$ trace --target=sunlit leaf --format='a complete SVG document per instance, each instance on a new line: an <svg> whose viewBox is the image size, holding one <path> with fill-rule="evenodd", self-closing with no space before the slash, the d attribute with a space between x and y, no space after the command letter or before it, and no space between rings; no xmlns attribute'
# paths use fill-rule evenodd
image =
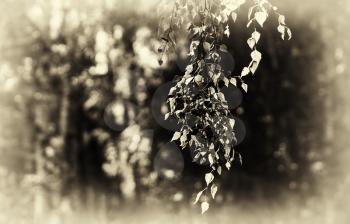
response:
<svg viewBox="0 0 350 224"><path fill-rule="evenodd" d="M212 183L211 190L211 194L213 199L215 199L215 195L216 195L218 189L217 185L213 184Z"/></svg>
<svg viewBox="0 0 350 224"><path fill-rule="evenodd" d="M284 41L285 33L285 26L281 25L280 24L277 28L278 32L281 33L281 36Z"/></svg>
<svg viewBox="0 0 350 224"><path fill-rule="evenodd" d="M230 32L228 24L225 28L224 34L228 37L230 36Z"/></svg>
<svg viewBox="0 0 350 224"><path fill-rule="evenodd" d="M255 50L253 52L252 50L251 57L251 58L259 64L261 60L262 56L262 55L259 51Z"/></svg>
<svg viewBox="0 0 350 224"><path fill-rule="evenodd" d="M209 52L211 47L211 44L207 42L204 42L203 45L204 50L207 52Z"/></svg>
<svg viewBox="0 0 350 224"><path fill-rule="evenodd" d="M198 84L196 85L200 85L203 81L203 76L199 75L196 75L194 79L196 80L194 81Z"/></svg>
<svg viewBox="0 0 350 224"><path fill-rule="evenodd" d="M166 113L164 119L167 120L169 118L170 114L171 113Z"/></svg>
<svg viewBox="0 0 350 224"><path fill-rule="evenodd" d="M251 38L250 37L247 41L247 43L251 49L253 49L256 43L255 39Z"/></svg>
<svg viewBox="0 0 350 224"><path fill-rule="evenodd" d="M212 173L209 173L205 174L205 180L207 185L209 185L214 179L214 175Z"/></svg>
<svg viewBox="0 0 350 224"><path fill-rule="evenodd" d="M248 29L254 20L252 18L247 24L247 27Z"/></svg>
<svg viewBox="0 0 350 224"><path fill-rule="evenodd" d="M261 34L257 31L254 31L252 34L252 38L254 39L256 44L257 44L260 39Z"/></svg>
<svg viewBox="0 0 350 224"><path fill-rule="evenodd" d="M181 132L175 132L171 140L172 141L178 140L181 136Z"/></svg>
<svg viewBox="0 0 350 224"><path fill-rule="evenodd" d="M202 202L201 205L201 213L204 214L209 208L209 203L207 202Z"/></svg>
<svg viewBox="0 0 350 224"><path fill-rule="evenodd" d="M218 166L217 171L220 176L222 172L222 170L221 166Z"/></svg>
<svg viewBox="0 0 350 224"><path fill-rule="evenodd" d="M231 84L235 86L237 86L237 80L235 78L231 78L230 81Z"/></svg>
<svg viewBox="0 0 350 224"><path fill-rule="evenodd" d="M195 77L191 77L187 79L186 78L185 84L188 85L194 78Z"/></svg>
<svg viewBox="0 0 350 224"><path fill-rule="evenodd" d="M263 25L266 20L268 16L268 14L266 12L262 11L258 12L255 13L255 18L257 22L258 22L261 27L263 27Z"/></svg>
<svg viewBox="0 0 350 224"><path fill-rule="evenodd" d="M231 165L229 162L226 162L225 165L228 171L229 169L230 171Z"/></svg>
<svg viewBox="0 0 350 224"><path fill-rule="evenodd" d="M193 204L199 203L198 202L201 196L206 189L203 189L203 190L197 193L195 200Z"/></svg>
<svg viewBox="0 0 350 224"><path fill-rule="evenodd" d="M233 128L235 124L235 120L233 119L229 119L229 121L231 128Z"/></svg>
<svg viewBox="0 0 350 224"><path fill-rule="evenodd" d="M214 164L214 160L211 154L209 154L208 158L210 165L213 165Z"/></svg>
<svg viewBox="0 0 350 224"><path fill-rule="evenodd" d="M248 67L244 67L241 73L241 77L247 76L250 72L249 68Z"/></svg>
<svg viewBox="0 0 350 224"><path fill-rule="evenodd" d="M289 41L292 37L292 34L290 29L288 28L286 28L286 30L288 35L288 39Z"/></svg>
<svg viewBox="0 0 350 224"><path fill-rule="evenodd" d="M259 63L255 61L251 61L251 64L250 62L249 68L252 74L256 74L255 73L259 65Z"/></svg>
<svg viewBox="0 0 350 224"><path fill-rule="evenodd" d="M278 20L279 24L286 25L285 20L285 16L283 15L279 15L279 16Z"/></svg>
<svg viewBox="0 0 350 224"><path fill-rule="evenodd" d="M242 83L241 85L242 89L246 92L248 92L248 85L246 83Z"/></svg>

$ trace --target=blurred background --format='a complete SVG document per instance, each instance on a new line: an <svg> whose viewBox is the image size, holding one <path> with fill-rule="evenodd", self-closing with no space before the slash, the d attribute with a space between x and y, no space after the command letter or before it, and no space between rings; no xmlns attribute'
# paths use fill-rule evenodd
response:
<svg viewBox="0 0 350 224"><path fill-rule="evenodd" d="M271 17L265 25L260 48L263 54L262 64L253 79L248 81L250 88L248 94L235 93L234 99L239 102L232 110L240 119L240 131L243 142L236 147L243 157L243 166L237 163L218 180L219 188L218 195L206 215L201 215L198 207L191 204L195 195L202 187L204 173L209 169L192 162L191 154L169 143L175 126L165 122L162 118L166 112L164 102L173 76L183 74L186 49L185 35L178 44L178 52L170 53L164 65L158 66L157 48L160 43L156 33L159 20L155 12L165 1L149 0L60 0L1 0L0 8L0 223L66 224L83 223L257 223L277 224L306 223L349 224L350 154L349 148L350 120L350 54L349 32L350 2L346 0L272 1L285 16L294 36L291 41L282 41L276 29L276 18ZM246 41L251 32L246 28L248 7L241 7L236 24L231 25L231 37L225 41L234 60L235 71L240 71L248 62L250 52Z"/></svg>

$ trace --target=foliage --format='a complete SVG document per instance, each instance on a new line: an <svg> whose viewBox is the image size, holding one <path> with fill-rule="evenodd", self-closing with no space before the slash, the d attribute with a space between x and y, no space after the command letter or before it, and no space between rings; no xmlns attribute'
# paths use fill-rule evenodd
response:
<svg viewBox="0 0 350 224"><path fill-rule="evenodd" d="M251 50L251 61L248 66L244 67L239 75L230 69L225 68L222 58L222 54L227 52L227 47L223 43L223 39L230 36L229 20L237 21L237 10L246 2L245 0L201 1L192 0L192 1L179 0L175 2L174 9L171 15L169 24L160 26L163 43L159 50L160 56L159 63L163 64L163 53L176 47L176 33L185 26L188 33L190 44L188 54L190 58L185 74L175 79L176 85L170 89L167 101L170 109L164 118L175 117L182 125L181 130L174 133L171 141L178 141L183 149L188 148L193 151L194 156L193 161L209 165L212 170L205 175L206 187L198 193L194 203L198 202L204 192L209 192L214 200L218 188L214 181L216 175L221 175L223 167L229 170L234 159L238 157L242 164L242 156L233 148L237 141L234 130L235 120L230 111L222 87L232 85L239 86L247 93L248 87L244 77L255 74L263 55L256 49L261 35L258 27L262 28L269 15L270 11L274 12L278 17L278 25L277 29L283 39L291 37L291 31L286 25L284 16L278 13L276 7L266 0L254 0L249 8L247 29L252 27L253 31L247 42ZM201 204L202 214L210 207L206 198Z"/></svg>

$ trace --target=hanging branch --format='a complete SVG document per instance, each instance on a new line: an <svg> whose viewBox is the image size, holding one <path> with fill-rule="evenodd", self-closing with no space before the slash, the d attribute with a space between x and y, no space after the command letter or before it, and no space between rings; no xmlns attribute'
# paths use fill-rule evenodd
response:
<svg viewBox="0 0 350 224"><path fill-rule="evenodd" d="M221 54L227 52L227 48L222 42L224 36L230 37L229 22L230 17L235 23L237 16L236 11L247 1L243 0L211 0L209 5L208 0L204 0L204 10L199 7L195 0L177 0L171 18L171 23L169 27L164 33L163 44L159 50L162 56L171 47L175 47L175 30L180 29L185 22L190 42L189 53L190 61L183 76L175 80L176 85L170 89L167 102L171 111L165 115L165 119L172 117L177 118L182 126L180 130L175 132L171 140L179 143L182 149L189 149L194 153L193 161L210 167L210 171L205 174L205 187L196 196L194 203L201 201L202 214L209 209L209 198L215 199L218 187L214 180L216 176L221 175L224 167L229 170L233 161L237 158L242 164L242 156L232 147L237 143L236 134L234 130L235 120L228 107L222 88L231 85L242 88L246 93L249 87L242 78L255 73L263 56L256 48L261 35L257 30L257 25L262 28L269 15L268 11L272 11L278 15L278 30L284 40L287 34L290 40L291 33L285 22L285 17L277 12L277 8L265 0L254 0L252 5L249 9L247 29L253 26L253 31L247 43L251 50L251 62L237 76L223 66ZM163 63L162 57L159 63Z"/></svg>

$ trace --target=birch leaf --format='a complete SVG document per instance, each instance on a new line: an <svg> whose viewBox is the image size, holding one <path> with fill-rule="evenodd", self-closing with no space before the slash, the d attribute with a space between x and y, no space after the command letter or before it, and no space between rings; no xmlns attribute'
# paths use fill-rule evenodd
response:
<svg viewBox="0 0 350 224"><path fill-rule="evenodd" d="M201 196L205 190L204 188L203 190L197 193L196 198L194 202L195 205L199 200Z"/></svg>
<svg viewBox="0 0 350 224"><path fill-rule="evenodd" d="M166 113L164 119L167 120L169 118L170 114L171 113Z"/></svg>
<svg viewBox="0 0 350 224"><path fill-rule="evenodd" d="M222 169L220 165L217 169L218 174L221 175L222 171Z"/></svg>
<svg viewBox="0 0 350 224"><path fill-rule="evenodd" d="M242 83L241 86L243 90L247 93L248 89L248 85L246 83Z"/></svg>
<svg viewBox="0 0 350 224"><path fill-rule="evenodd" d="M250 71L248 67L244 67L241 73L241 77L243 77L248 75Z"/></svg>
<svg viewBox="0 0 350 224"><path fill-rule="evenodd" d="M237 86L237 80L235 78L231 78L230 81L231 84L235 86Z"/></svg>
<svg viewBox="0 0 350 224"><path fill-rule="evenodd" d="M204 42L203 45L204 50L207 52L209 52L211 47L211 44L207 42Z"/></svg>
<svg viewBox="0 0 350 224"><path fill-rule="evenodd" d="M261 27L263 27L263 25L266 20L268 15L267 13L262 11L263 12L256 12L255 14L255 18L257 22L258 22Z"/></svg>
<svg viewBox="0 0 350 224"><path fill-rule="evenodd" d="M252 35L253 40L254 38L256 45L260 39L261 35L258 31L254 31L252 34Z"/></svg>
<svg viewBox="0 0 350 224"><path fill-rule="evenodd" d="M214 164L214 160L211 154L210 155L209 153L208 160L211 166L212 165Z"/></svg>
<svg viewBox="0 0 350 224"><path fill-rule="evenodd" d="M285 20L285 16L283 15L279 15L279 16L278 20L279 24L286 25Z"/></svg>
<svg viewBox="0 0 350 224"><path fill-rule="evenodd" d="M253 49L256 43L256 42L253 38L249 38L247 41L247 43L251 49Z"/></svg>
<svg viewBox="0 0 350 224"><path fill-rule="evenodd" d="M175 132L171 140L172 141L178 140L181 136L181 132Z"/></svg>
<svg viewBox="0 0 350 224"><path fill-rule="evenodd" d="M209 203L207 202L202 202L201 205L201 213L204 214L209 208Z"/></svg>
<svg viewBox="0 0 350 224"><path fill-rule="evenodd" d="M286 30L285 26L281 25L280 24L277 28L278 32L281 33L281 36L284 41L285 33L285 28Z"/></svg>
<svg viewBox="0 0 350 224"><path fill-rule="evenodd" d="M185 84L188 85L194 78L195 77L191 77L187 79L186 78Z"/></svg>
<svg viewBox="0 0 350 224"><path fill-rule="evenodd" d="M249 64L249 68L252 74L255 74L256 71L259 65L260 64L255 61L251 61L250 66Z"/></svg>
<svg viewBox="0 0 350 224"><path fill-rule="evenodd" d="M235 120L233 119L229 119L229 121L231 128L233 128L235 124Z"/></svg>
<svg viewBox="0 0 350 224"><path fill-rule="evenodd" d="M217 192L218 188L214 183L211 187L211 194L213 199L215 199L215 196Z"/></svg>
<svg viewBox="0 0 350 224"><path fill-rule="evenodd" d="M259 51L255 50L251 53L251 58L259 64L261 60L262 56L262 55Z"/></svg>
<svg viewBox="0 0 350 224"><path fill-rule="evenodd" d="M286 28L286 30L288 35L288 39L289 41L292 37L292 34L290 29L288 28Z"/></svg>
<svg viewBox="0 0 350 224"><path fill-rule="evenodd" d="M207 185L209 185L214 179L214 175L211 173L207 173L205 176L205 180Z"/></svg>
<svg viewBox="0 0 350 224"><path fill-rule="evenodd" d="M229 169L230 171L231 166L232 165L228 162L227 161L225 165L228 171Z"/></svg>
<svg viewBox="0 0 350 224"><path fill-rule="evenodd" d="M224 34L228 37L230 36L230 32L228 24L225 28Z"/></svg>

